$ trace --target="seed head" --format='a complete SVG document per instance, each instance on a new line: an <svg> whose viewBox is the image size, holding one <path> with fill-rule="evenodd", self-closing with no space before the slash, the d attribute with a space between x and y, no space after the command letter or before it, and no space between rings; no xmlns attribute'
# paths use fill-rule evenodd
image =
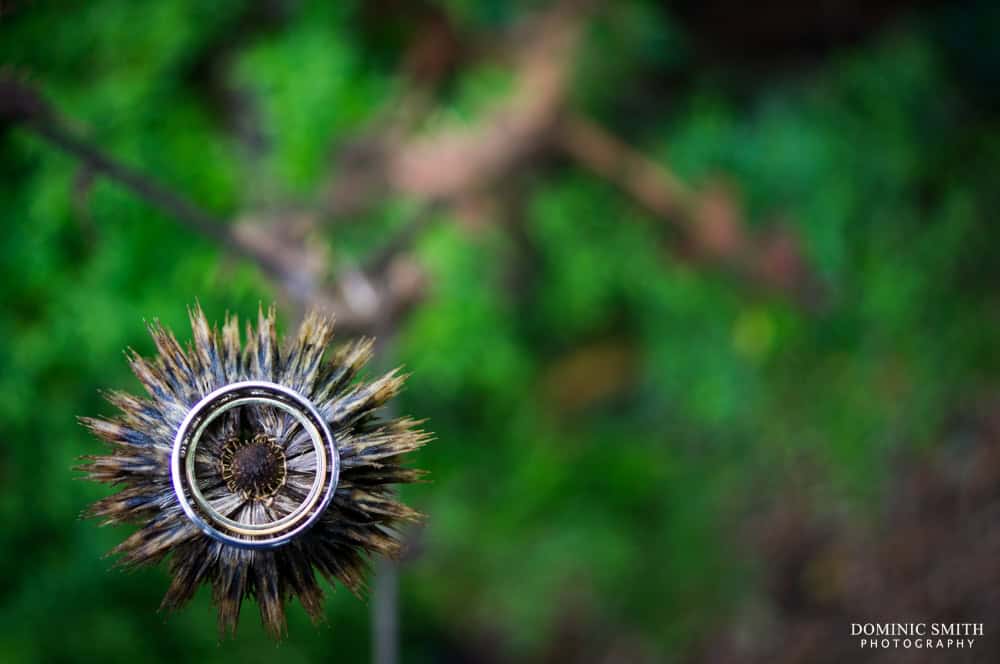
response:
<svg viewBox="0 0 1000 664"><path fill-rule="evenodd" d="M277 342L274 308L259 313L256 330L247 324L243 345L236 316L228 316L221 331L210 327L200 306L190 311L193 339L185 348L158 322L148 326L159 354L150 360L130 351L129 363L149 396L141 398L119 391L106 396L121 413L113 419L81 418L82 423L111 446L108 454L84 457L80 468L89 479L120 487L119 491L93 504L84 514L111 523L134 523L141 527L111 551L125 567L167 562L172 580L160 608L176 610L190 600L201 583L211 586L221 632L235 633L244 597L256 599L265 628L277 639L285 633L285 608L289 599L296 596L314 621L322 619L323 595L316 573L333 585L337 580L356 594L362 593L369 556L397 556L401 550L396 527L421 516L397 500L394 485L419 480L422 472L402 466L404 456L429 440L413 419L380 417L377 410L400 391L404 378L394 371L368 384L356 378L373 351L370 339L354 342L327 353L333 334L332 320L313 312L306 317L293 340ZM264 398L224 399L230 390L293 395L303 411ZM284 530L290 534L269 539L265 534Z"/></svg>

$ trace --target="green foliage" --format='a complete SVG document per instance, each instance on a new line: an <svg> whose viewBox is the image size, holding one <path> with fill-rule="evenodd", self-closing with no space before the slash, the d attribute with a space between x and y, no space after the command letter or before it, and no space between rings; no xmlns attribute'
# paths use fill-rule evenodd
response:
<svg viewBox="0 0 1000 664"><path fill-rule="evenodd" d="M311 6L296 17L284 30L263 38L240 53L232 77L234 85L256 100L262 126L273 128L265 138L271 144L273 173L279 182L296 192L309 191L327 164L332 142L347 130L359 126L372 110L371 102L385 94L384 83L375 71L371 71L364 66L363 55L352 37L350 25L336 2L325 5Z"/></svg>
<svg viewBox="0 0 1000 664"><path fill-rule="evenodd" d="M735 525L762 486L778 494L804 463L817 465L832 494L865 515L874 508L891 456L929 443L953 409L996 380L997 281L994 174L1000 166L1000 127L956 73L950 43L919 17L787 73L752 74L751 94L736 74L699 60L688 27L648 3L627 1L593 25L575 77L574 101L698 187L720 176L737 186L755 228L782 218L795 226L828 288L826 307L812 314L671 253L664 228L607 184L566 162L545 163L521 181L523 238L516 242L500 227L471 231L446 214L418 241L417 254L430 273L429 294L400 330L395 358L413 374L399 408L428 421L438 440L421 453L434 483L405 489L409 501L430 515L421 558L403 568L403 647L406 661L433 661L466 632L489 628L505 635L513 652L526 658L551 640L567 604L582 602L608 625L638 634L657 653L677 652L701 634L748 582L750 561L732 547ZM99 449L74 418L107 412L99 388L137 389L120 351L152 352L141 321L159 317L185 336L186 306L198 297L211 319L229 310L247 316L276 295L262 274L104 180L88 185L78 163L17 129L0 137L0 203L5 219L0 255L0 579L0 662L62 661L315 661L335 652L346 661L364 661L368 646L367 606L340 590L329 598L329 625L315 629L294 609L288 642L274 649L248 604L237 639L218 644L207 592L181 615L164 617L153 612L168 581L162 568L126 576L101 557L130 529L99 529L75 516L106 490L73 480L75 458ZM365 127L400 89L362 34L361 3L308 3L276 25L238 29L245 3L183 0L142 4L108 0L71 12L61 3L29 3L0 22L0 59L31 76L86 135L225 218L266 203L316 195L336 142ZM480 62L460 71L430 126L473 123L514 85L504 67ZM411 206L391 200L357 225L328 232L335 256L356 258L382 242ZM510 23L533 5L444 2L448 15L465 29L484 32ZM264 149L245 146L214 99L219 85L240 98L264 134ZM209 85L196 76L197 62L221 42L228 49ZM687 80L666 96L649 80L653 73L679 74Z"/></svg>

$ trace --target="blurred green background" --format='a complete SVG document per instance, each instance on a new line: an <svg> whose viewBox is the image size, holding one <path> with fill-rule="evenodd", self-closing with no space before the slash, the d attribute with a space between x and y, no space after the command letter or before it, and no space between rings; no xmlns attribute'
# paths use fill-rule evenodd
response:
<svg viewBox="0 0 1000 664"><path fill-rule="evenodd" d="M996 386L998 374L1000 153L998 15L993 3L844 3L826 12L792 3L626 1L567 11L581 26L558 115L589 117L624 146L672 173L696 197L722 196L754 238L779 228L794 237L815 287L805 301L691 247L679 221L653 213L544 135L494 178L434 205L400 255L402 280L420 280L420 298L380 330L392 338L381 361L413 372L397 411L426 419L437 440L413 458L434 482L404 489L408 502L430 515L400 569L400 648L403 662L584 661L686 661L760 586L762 560L744 530L755 515L793 494L863 523L880 515L896 461L933 447L954 413ZM545 3L460 0L348 2L0 1L0 64L45 95L71 131L233 224L267 216L322 259L322 284L333 292L434 198L392 183L355 211L328 211L330 183L345 182L349 147L380 130L402 102L415 109L406 135L475 134L493 111L518 95L520 53L548 40ZM76 479L75 458L102 448L75 422L78 415L110 414L99 389L139 389L121 353L127 347L153 352L142 321L158 317L187 339L186 307L198 298L211 320L276 300L287 331L309 303L245 258L233 255L14 121L0 134L0 524L0 662L368 661L371 608L340 588L328 600L328 622L314 629L299 606L290 610L289 638L276 646L262 633L254 606L245 606L238 636L219 641L208 591L175 616L155 612L168 580L163 568L124 573L102 556L132 530L77 520L80 510L109 490Z"/></svg>

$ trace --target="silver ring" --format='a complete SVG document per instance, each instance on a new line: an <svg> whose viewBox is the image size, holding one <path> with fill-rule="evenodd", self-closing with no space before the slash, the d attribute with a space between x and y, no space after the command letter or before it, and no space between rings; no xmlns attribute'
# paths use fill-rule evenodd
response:
<svg viewBox="0 0 1000 664"><path fill-rule="evenodd" d="M281 546L314 524L327 508L333 497L339 480L340 459L336 441L326 422L311 402L301 394L282 385L265 381L246 381L227 385L212 392L200 400L188 413L175 435L171 461L172 483L179 502L186 515L204 533L217 541L244 549L267 549ZM310 436L317 461L315 478L307 498L290 514L268 524L244 524L229 518L213 507L199 489L195 469L195 460L197 447L207 427L225 412L248 404L264 404L287 412L296 418Z"/></svg>

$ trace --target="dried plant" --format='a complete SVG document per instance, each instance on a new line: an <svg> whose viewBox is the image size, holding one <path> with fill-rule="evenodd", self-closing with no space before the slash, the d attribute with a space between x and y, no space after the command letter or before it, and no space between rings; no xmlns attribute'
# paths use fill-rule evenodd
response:
<svg viewBox="0 0 1000 664"><path fill-rule="evenodd" d="M323 617L323 596L315 571L332 584L335 578L357 595L363 590L368 556L397 556L401 547L396 527L421 515L397 501L394 485L419 480L422 472L401 466L405 454L422 446L429 438L411 418L381 419L376 411L400 390L404 378L394 371L368 384L354 380L373 352L370 339L351 343L324 356L333 336L333 321L313 312L305 318L295 339L281 346L276 337L274 308L260 314L256 331L247 323L245 347L241 347L238 318L228 316L220 332L210 327L199 306L190 312L194 340L184 349L172 333L155 322L149 327L159 355L149 360L129 351L130 366L149 394L146 399L113 390L107 399L122 412L114 419L82 418L83 424L112 447L109 454L85 457L80 468L92 480L122 487L118 492L94 503L84 514L112 523L136 523L142 527L111 551L126 566L154 564L168 558L172 581L160 608L175 610L190 600L201 583L211 584L220 632L235 633L244 597L257 600L264 626L276 639L284 635L286 601L296 596L315 622ZM178 494L175 444L191 413L221 389L248 381L266 382L300 395L312 405L331 433L340 463L320 479L332 479L329 502L314 509L310 527L266 548L257 547L262 537L235 535L230 541L211 536L183 506ZM263 527L293 518L324 469L310 432L291 414L267 404L251 403L221 412L204 430L190 469L206 506L242 528Z"/></svg>

